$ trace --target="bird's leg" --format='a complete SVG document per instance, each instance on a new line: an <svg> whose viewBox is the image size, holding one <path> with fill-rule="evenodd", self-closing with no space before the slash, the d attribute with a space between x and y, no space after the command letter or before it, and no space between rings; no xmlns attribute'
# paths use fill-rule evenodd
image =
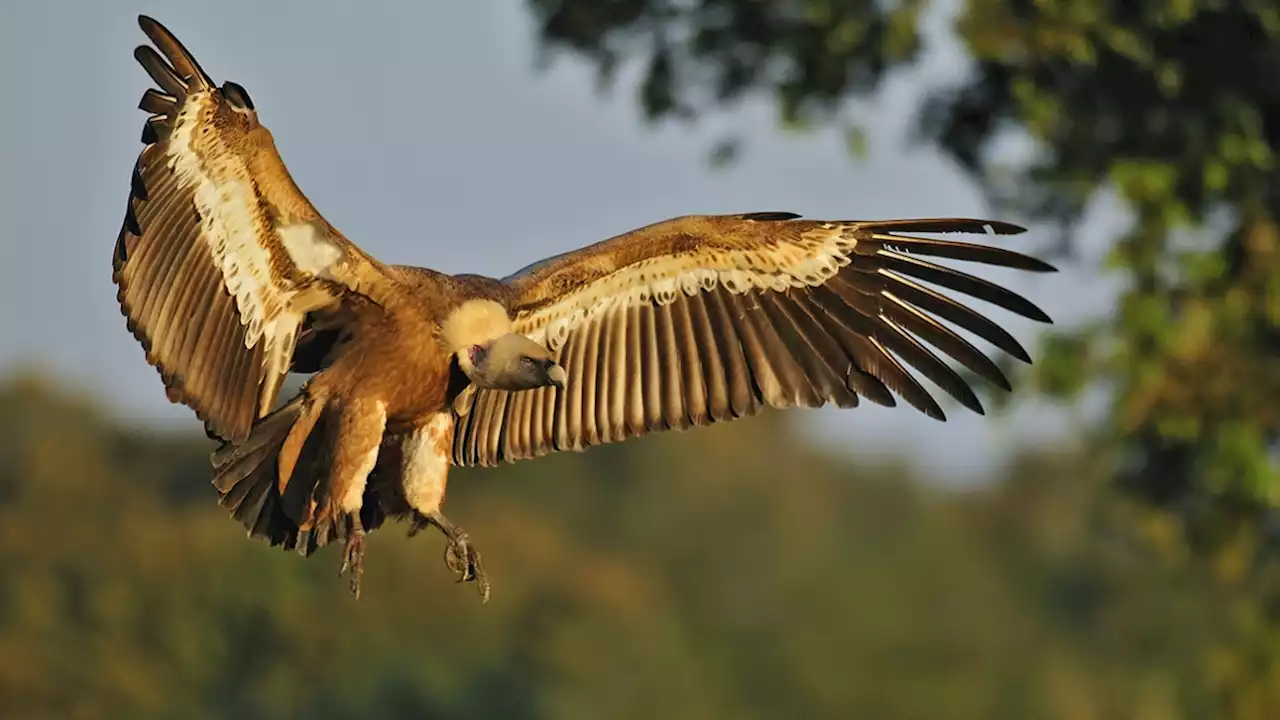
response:
<svg viewBox="0 0 1280 720"><path fill-rule="evenodd" d="M358 512L345 514L345 521L348 525L346 534L344 558L339 574L341 575L349 570L351 574L350 587L352 593L357 600L360 594L363 566L365 532Z"/></svg>
<svg viewBox="0 0 1280 720"><path fill-rule="evenodd" d="M480 556L471 543L468 533L436 510L435 512L419 514L410 533L415 534L428 524L436 526L445 535L447 542L444 559L448 568L459 576L458 582L470 581L476 583L483 602L487 602L490 594L490 585L482 565Z"/></svg>

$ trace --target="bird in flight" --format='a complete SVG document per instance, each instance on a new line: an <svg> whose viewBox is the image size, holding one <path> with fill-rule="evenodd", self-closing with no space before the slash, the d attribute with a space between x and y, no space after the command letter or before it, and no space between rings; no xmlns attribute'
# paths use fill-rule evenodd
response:
<svg viewBox="0 0 1280 720"><path fill-rule="evenodd" d="M1051 322L1035 304L1003 287L932 261L940 258L1046 273L1055 268L1032 257L988 245L918 235L952 233L1008 236L1024 229L1004 222L949 218L824 222L782 212L686 216L661 221L528 266L502 279L386 264L366 253L324 219L293 181L246 89L230 80L218 86L174 35L152 18L138 17L149 41L133 54L157 86L146 89L139 107L149 113L113 258L113 279L127 325L161 375L169 400L190 406L219 445L212 458L219 502L256 537L306 555L341 540L352 592L359 596L366 535L390 518L409 521L411 534L432 525L446 536L445 564L488 599L489 583L469 535L441 512L451 466L489 466L749 416L768 408L907 404L940 421L946 417L915 371L977 414L984 411L972 387L939 353L1005 391L1011 387L1002 369L954 328L966 331L1026 363L1030 356L1005 329L944 291L975 298L1036 321ZM280 403L282 380L291 372L310 376L296 395Z"/></svg>

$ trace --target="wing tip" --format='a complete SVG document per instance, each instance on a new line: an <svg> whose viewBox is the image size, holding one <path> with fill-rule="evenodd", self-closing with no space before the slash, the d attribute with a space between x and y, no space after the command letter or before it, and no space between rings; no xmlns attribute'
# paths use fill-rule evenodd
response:
<svg viewBox="0 0 1280 720"><path fill-rule="evenodd" d="M974 230L981 230L981 234L1006 236L1024 234L1028 229L1024 226L1005 221L973 218L963 218L953 222L972 224ZM1044 273L1058 272L1058 268L1045 261L1038 258L1020 253L1013 253L1008 250L1021 261L1017 268L1024 271Z"/></svg>
<svg viewBox="0 0 1280 720"><path fill-rule="evenodd" d="M975 223L981 224L984 229L991 228L992 234L1003 235L1013 235L1022 234L1028 231L1026 227L1005 221L985 220L974 220Z"/></svg>
<svg viewBox="0 0 1280 720"><path fill-rule="evenodd" d="M787 211L756 211L754 212L741 213L736 216L743 220L760 221L785 221L803 218L801 214Z"/></svg>
<svg viewBox="0 0 1280 720"><path fill-rule="evenodd" d="M138 54L144 47L167 60L167 64L176 70L176 74L183 84L194 83L201 89L207 90L214 87L213 81L203 70L192 54L169 29L149 15L139 13L137 20L139 27L153 44L154 48L144 45L135 50L135 59L146 66Z"/></svg>
<svg viewBox="0 0 1280 720"><path fill-rule="evenodd" d="M137 21L140 28L149 36L158 29L167 32L163 25L152 17L144 13L140 13L137 17Z"/></svg>
<svg viewBox="0 0 1280 720"><path fill-rule="evenodd" d="M875 231L883 230L888 231L983 234L998 235L1015 235L1025 233L1028 228L1010 222L984 218L962 217L918 217L882 220L855 220L847 222Z"/></svg>

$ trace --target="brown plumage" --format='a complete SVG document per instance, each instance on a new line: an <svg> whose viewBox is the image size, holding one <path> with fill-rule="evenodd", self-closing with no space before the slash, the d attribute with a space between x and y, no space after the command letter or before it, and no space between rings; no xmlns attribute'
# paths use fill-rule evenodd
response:
<svg viewBox="0 0 1280 720"><path fill-rule="evenodd" d="M112 266L121 308L173 400L190 406L222 446L213 457L220 501L256 537L305 554L341 538L357 594L366 533L393 516L440 528L448 539L447 564L488 596L488 583L467 534L440 514L449 466L498 464L752 415L764 407L894 405L898 396L934 419L946 416L912 368L976 413L983 409L970 384L944 360L946 356L1006 391L1011 387L999 367L950 326L965 330L1028 363L1027 352L996 323L930 285L978 298L1034 320L1050 321L1035 305L1008 290L933 262L935 257L1046 273L1054 268L1034 258L986 245L921 237L917 233L1016 234L1023 228L1000 222L968 219L817 221L777 212L672 218L539 263L502 280L379 263L328 224L294 184L245 89L231 82L217 87L175 37L149 17L139 23L155 47L141 46L134 55L156 83L139 103L149 117ZM276 409L281 382L288 372L314 373L297 395Z"/></svg>

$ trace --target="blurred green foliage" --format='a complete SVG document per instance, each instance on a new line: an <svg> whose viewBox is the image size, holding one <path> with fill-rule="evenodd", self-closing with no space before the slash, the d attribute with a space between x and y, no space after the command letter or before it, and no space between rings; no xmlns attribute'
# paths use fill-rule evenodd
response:
<svg viewBox="0 0 1280 720"><path fill-rule="evenodd" d="M493 600L482 607L471 588L454 584L440 559L444 542L432 533L410 540L395 526L371 535L364 595L354 602L339 577L334 547L306 560L250 540L216 503L209 483L208 442L192 433L158 436L111 423L85 401L57 393L33 379L16 379L0 387L0 703L4 718L294 717L687 718L1139 718L1145 720L1204 717L1213 695L1205 660L1221 642L1229 596L1131 539L1134 524L1160 531L1150 517L1105 490L1105 473L1086 457L1045 451L1021 457L988 488L944 493L895 464L853 464L812 450L782 413L485 471L458 471L451 484L451 513L473 533L496 585Z"/></svg>
<svg viewBox="0 0 1280 720"><path fill-rule="evenodd" d="M1191 543L1194 561L1217 569L1213 577L1242 596L1234 650L1222 652L1218 710L1227 718L1280 718L1280 585L1276 581L1276 508L1280 495L1280 224L1280 3L1270 0L959 0L946 6L973 67L964 82L933 93L919 110L919 137L934 142L979 182L998 209L1058 227L1069 250L1090 201L1111 192L1132 210L1132 226L1114 241L1105 269L1124 282L1116 313L1090 326L1049 334L1037 358L1038 387L1050 396L1072 399L1091 386L1113 392L1107 423L1097 432L1099 449L1112 459L1116 482L1156 512L1173 516L1177 533L1163 535L1165 544ZM662 73L649 73L642 98L647 114L693 118L750 92L773 96L783 119L838 124L848 100L872 95L888 72L908 70L920 47L921 0L854 0L529 0L546 48L569 48L594 59L606 73L622 61L662 62ZM1012 135L1034 140L1035 151L1010 173L993 148Z"/></svg>

